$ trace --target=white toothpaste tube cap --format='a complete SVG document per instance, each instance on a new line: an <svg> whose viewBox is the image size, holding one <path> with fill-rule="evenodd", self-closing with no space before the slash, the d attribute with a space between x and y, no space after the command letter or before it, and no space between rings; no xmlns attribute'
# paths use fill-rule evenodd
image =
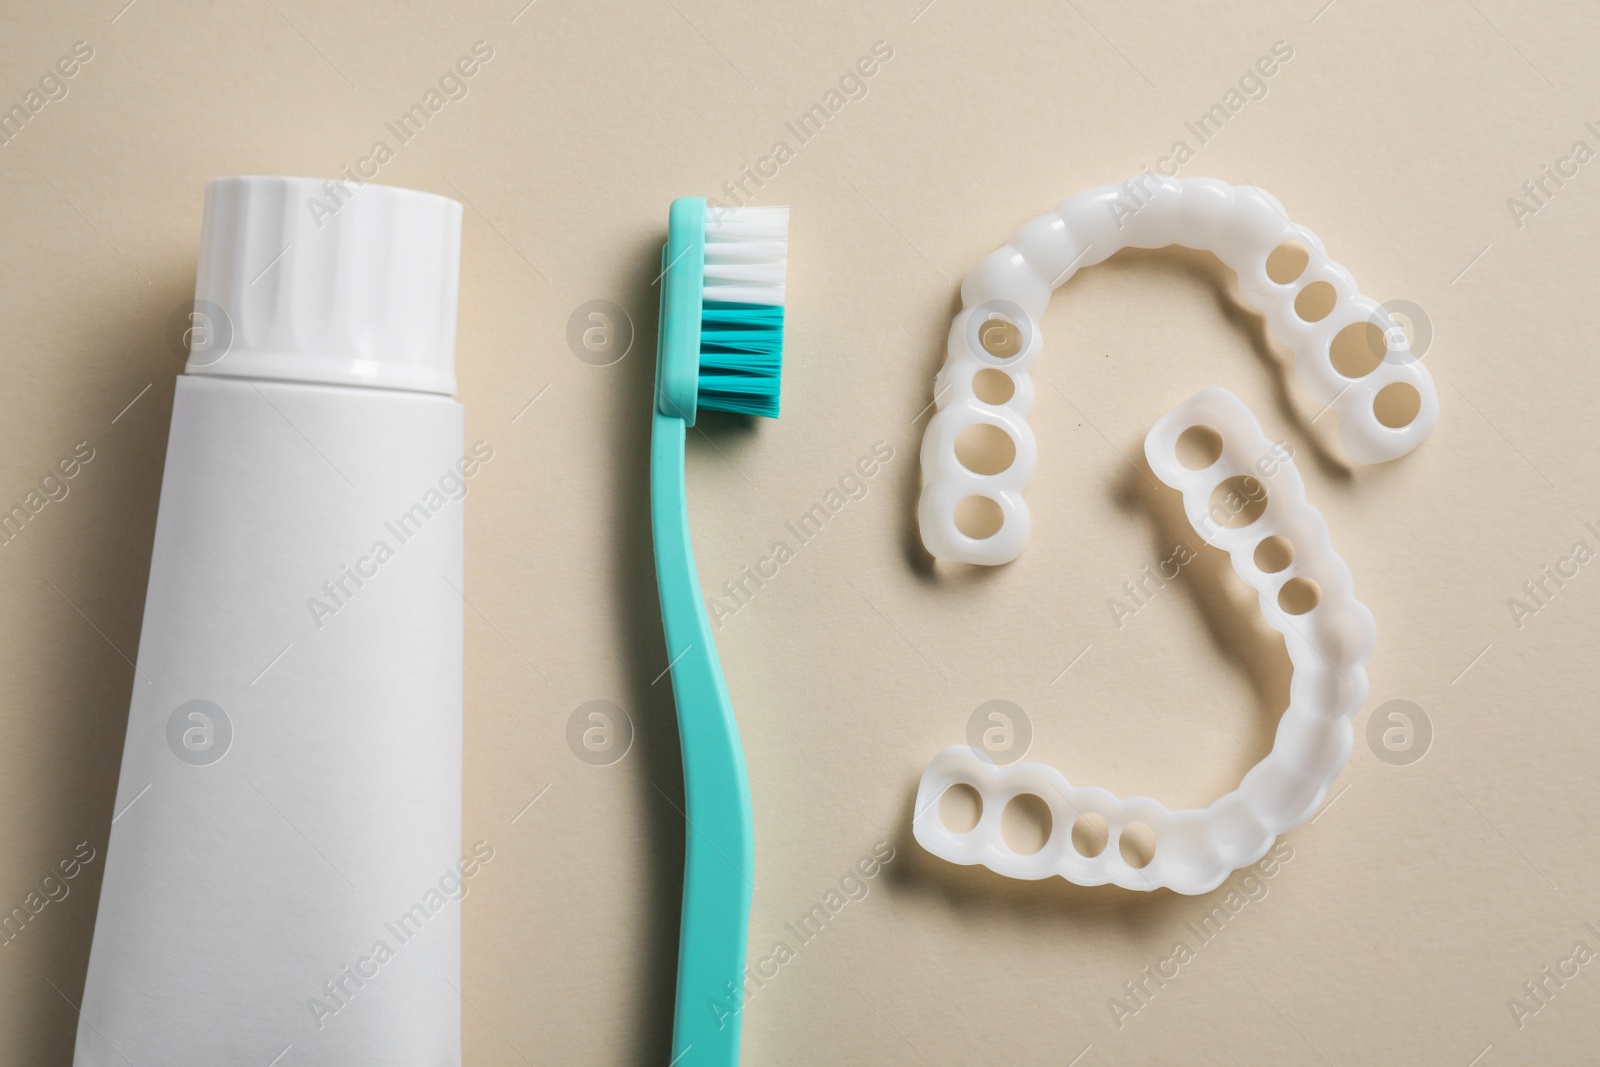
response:
<svg viewBox="0 0 1600 1067"><path fill-rule="evenodd" d="M454 365L462 207L457 201L439 195L370 183L290 177L250 176L218 178L207 183L194 304L186 333L188 373L399 389L453 395L456 388Z"/></svg>

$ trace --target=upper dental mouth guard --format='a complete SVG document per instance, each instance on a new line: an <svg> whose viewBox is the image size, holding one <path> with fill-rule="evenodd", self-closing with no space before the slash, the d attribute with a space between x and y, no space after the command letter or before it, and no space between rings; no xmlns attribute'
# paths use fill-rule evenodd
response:
<svg viewBox="0 0 1600 1067"><path fill-rule="evenodd" d="M1340 441L1350 458L1365 465L1406 455L1426 438L1438 419L1438 401L1431 378L1390 313L1377 302L1359 293L1348 271L1328 258L1318 236L1290 221L1275 198L1251 186L1236 187L1212 178L1135 180L1091 189L1065 200L1056 212L1032 220L967 274L960 289L963 305L949 331L946 360L935 382L936 411L925 432L921 454L924 483L918 514L924 545L938 558L994 566L1017 559L1027 541L1031 518L1021 492L1033 474L1038 449L1025 417L1034 399L1029 372L1043 349L1039 323L1052 291L1083 267L1100 263L1123 248L1158 248L1173 244L1210 251L1236 272L1242 299L1265 318L1273 334L1293 347L1295 374L1313 401L1337 414ZM990 423L1009 434L1016 447L1016 461L1002 473L986 476L969 471L955 459L955 439L968 425ZM1361 377L1347 377L1334 366L1334 341L1348 329L1364 341L1370 325L1381 330L1386 346L1382 361ZM958 503L976 495L997 503L1003 522L994 536L980 539L963 535L954 521ZM1403 425L1389 426L1378 416L1380 394L1410 390L1416 395L1417 413ZM1000 403L985 403L974 390L975 377L992 368L1009 378L1011 397ZM1304 266L1294 272L1296 244L1304 250Z"/></svg>
<svg viewBox="0 0 1600 1067"><path fill-rule="evenodd" d="M1244 404L1229 392L1212 387L1158 420L1145 440L1146 457L1157 478L1183 494L1185 512L1200 538L1229 553L1235 571L1256 591L1266 621L1283 635L1294 671L1290 703L1279 723L1273 750L1245 775L1239 787L1205 808L1171 811L1149 797L1122 799L1102 788L1076 785L1040 762L997 767L967 745L940 751L922 775L914 808L913 834L924 849L955 863L980 864L1009 877L1035 879L1057 875L1074 883L1197 894L1213 891L1232 871L1261 859L1276 838L1312 816L1349 758L1353 720L1367 693L1366 664L1375 642L1375 623L1361 602L1290 457L1268 441ZM1122 248L1181 244L1211 251L1237 272L1241 294L1295 350L1297 376L1314 399L1338 412L1340 440L1350 457L1365 464L1399 457L1419 445L1437 421L1437 397L1431 380L1386 309L1358 293L1348 273L1328 259L1317 236L1289 221L1278 202L1259 190L1203 178L1099 187L1067 199L1056 212L1030 222L967 275L936 387L937 410L924 434L919 522L925 546L938 558L993 566L1017 559L1028 541L1029 515L1021 494L1036 466L1037 448L1025 417L1034 396L1028 373L1043 347L1038 325L1051 291L1084 265L1101 262ZM1017 458L1001 473L981 475L961 465L954 446L961 431L974 424L992 424L1011 436ZM1051 835L1039 851L1023 856L1001 836L1001 814L1012 799L1037 795L1051 812ZM1342 330L1365 331L1369 323L1383 332L1384 357L1361 376L1341 374L1332 347ZM960 783L975 789L983 808L976 826L962 834L945 827L937 808L944 791ZM1256 480L1267 500L1251 522L1230 523L1235 507L1218 513L1214 493L1240 476ZM956 526L956 506L974 496L999 505L1001 526L987 537L971 537ZM1220 436L1221 449L1200 469L1189 469L1177 454L1181 436ZM1415 392L1415 410L1409 421L1380 417L1380 393L1396 387ZM1154 831L1154 850L1143 864L1123 855L1122 834L1137 823ZM1071 827L1092 814L1106 823L1104 847L1079 849ZM973 381L981 373L1009 378L1010 396L1001 402L981 399ZM1292 241L1304 247L1304 266L1282 270L1278 250ZM983 396L1004 394L984 385Z"/></svg>

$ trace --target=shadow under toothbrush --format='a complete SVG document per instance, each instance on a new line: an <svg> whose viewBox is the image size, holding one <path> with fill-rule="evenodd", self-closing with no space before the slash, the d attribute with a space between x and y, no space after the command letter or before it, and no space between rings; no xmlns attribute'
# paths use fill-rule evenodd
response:
<svg viewBox="0 0 1600 1067"><path fill-rule="evenodd" d="M661 237L652 237L630 252L622 302L636 324L632 352L619 367L610 422L622 460L609 466L605 497L620 502L618 526L610 535L612 594L620 610L613 613L624 672L626 706L635 721L633 756L618 765L629 769L650 850L639 857L651 889L638 904L639 960L613 977L632 987L624 1001L637 1008L612 1016L626 1031L622 1062L653 1066L671 1062L680 917L683 891L685 834L683 775L672 687L663 673L667 658L654 561L650 500L650 453L655 384Z"/></svg>

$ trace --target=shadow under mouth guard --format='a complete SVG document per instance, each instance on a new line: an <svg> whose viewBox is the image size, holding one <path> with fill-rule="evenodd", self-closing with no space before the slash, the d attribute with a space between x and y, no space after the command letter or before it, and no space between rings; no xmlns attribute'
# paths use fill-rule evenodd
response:
<svg viewBox="0 0 1600 1067"><path fill-rule="evenodd" d="M1352 745L1352 721L1368 693L1367 664L1377 636L1372 615L1354 596L1350 572L1332 548L1327 524L1305 498L1304 483L1285 449L1268 441L1244 404L1226 389L1205 389L1158 421L1145 438L1146 460L1163 483L1182 492L1185 513L1199 537L1228 553L1235 571L1256 592L1266 622L1283 635L1293 670L1289 705L1280 719L1273 749L1245 775L1239 787L1205 808L1171 811L1148 796L1123 799L1098 786L1074 786L1056 770L1037 761L998 767L964 744L940 751L922 775L914 807L913 836L928 852L959 864L981 864L1010 878L1039 879L1055 875L1086 887L1109 883L1136 890L1171 889L1182 894L1202 894L1217 888L1229 874L1262 858L1277 836L1300 825L1316 811L1348 760ZM1051 813L1051 835L1040 850L1028 856L1011 849L1001 833L1002 812L1013 799L1030 794L1041 798ZM953 785L969 785L981 799L981 817L971 830L958 834L945 825L938 810L940 797ZM1209 430L1221 439L1220 452L1196 470L1179 458L1179 438ZM1122 835L1136 823L1153 830L1155 845L1148 862L1137 865L1123 854ZM1073 825L1095 814L1106 822L1104 846L1087 855L1074 840Z"/></svg>

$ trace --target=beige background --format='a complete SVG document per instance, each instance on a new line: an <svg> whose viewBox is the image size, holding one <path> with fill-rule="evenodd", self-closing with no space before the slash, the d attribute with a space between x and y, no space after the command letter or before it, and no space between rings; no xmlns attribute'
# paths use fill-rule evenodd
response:
<svg viewBox="0 0 1600 1067"><path fill-rule="evenodd" d="M1585 568L1518 629L1506 601L1600 522L1593 353L1600 163L1584 168L1519 228L1506 201L1600 125L1595 14L1586 5L1484 0L1406 8L1364 0L1131 7L1100 0L990 7L963 0L764 5L699 0L371 5L103 0L44 13L7 3L0 40L0 104L16 102L80 39L95 56L0 154L1 497L8 506L82 440L96 458L0 555L3 594L0 903L9 911L81 840L98 851L73 890L0 950L0 1063L66 1064L83 982L139 631L174 376L165 323L191 294L204 180L234 173L338 174L480 39L495 55L378 177L466 201L458 365L470 432L497 449L468 499L467 837L496 847L465 905L465 1062L667 1064L681 843L679 768L648 544L645 474L658 250L672 196L712 193L754 163L879 40L894 55L755 198L794 206L783 419L749 428L718 420L691 441L689 474L699 567L708 587L737 576L881 439L896 457L718 636L749 759L759 844L751 944L760 955L881 840L896 850L886 870L749 1003L746 1060L755 1064L1581 1063L1597 1055L1600 964L1586 966L1519 1028L1506 1002L1583 940L1600 951L1600 866L1593 848L1600 742L1594 707L1600 576ZM1217 797L1264 751L1286 694L1286 658L1210 550L1119 629L1106 601L1185 536L1175 497L1142 478L1141 437L1159 414L1211 383L1233 388L1291 448L1380 629L1370 697L1331 809L1287 837L1293 856L1212 943L1190 929L1219 900L1012 882L924 855L906 830L918 774L986 699L1014 700L1031 718L1035 755L1077 780L1186 805ZM1383 469L1348 469L1333 435L1213 259L1173 252L1125 255L1067 285L1044 321L1032 546L1019 562L987 574L931 566L913 524L917 448L961 274L1020 225L1073 192L1150 166L1278 40L1294 56L1183 170L1266 187L1376 296L1425 308L1443 417L1423 449ZM589 699L617 701L638 726L631 752L609 768L582 764L566 745L567 717ZM596 298L630 311L638 333L622 361L596 368L568 350L568 317ZM1435 735L1420 762L1383 763L1365 740L1371 710L1392 699L1422 707ZM1119 1029L1107 1002L1180 941L1196 956Z"/></svg>

